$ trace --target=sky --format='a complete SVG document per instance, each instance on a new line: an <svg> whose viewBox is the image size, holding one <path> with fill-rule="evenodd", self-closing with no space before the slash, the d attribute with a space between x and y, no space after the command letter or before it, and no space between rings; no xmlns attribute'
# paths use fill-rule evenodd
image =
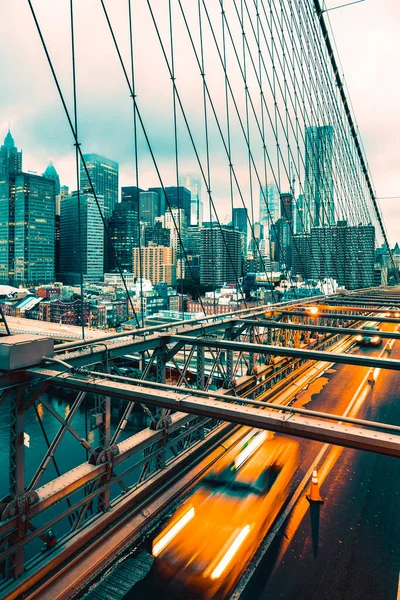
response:
<svg viewBox="0 0 400 600"><path fill-rule="evenodd" d="M340 60L341 72L347 85L368 161L377 196L400 196L399 158L400 112L400 85L397 74L400 51L400 3L396 0L366 0L361 3L328 12ZM42 173L51 159L60 175L61 183L76 189L73 140L26 0L0 0L0 140L7 132L9 121L17 147L23 149L23 169ZM120 185L135 185L135 170L133 158L132 103L102 12L99 0L80 0L75 2L75 35L76 39L79 139L83 152L98 152L120 163ZM176 185L176 177L171 82L145 0L132 0L134 23L135 70L137 98L164 185ZM202 88L197 65L193 56L174 0L173 25L176 31L174 54L177 81L204 172L207 178L206 145L202 112ZM71 66L69 28L69 0L32 0L68 105L72 112ZM211 151L210 182L220 219L225 221L229 213L229 198L227 160L217 127L210 117L208 134ZM222 121L225 99L224 80L217 71L219 58L211 52L212 38L205 32L205 72ZM107 4L124 60L129 67L129 44L127 22L127 0L108 0ZM180 156L179 173L201 176L198 163L181 116L176 121ZM239 144L240 128L237 121L232 126L232 149L238 179L246 190L246 204L249 196L248 153L243 144ZM387 199L379 202L391 244L400 241L399 199ZM159 179L143 136L139 135L140 178L139 187L159 186ZM170 56L167 1L153 0L151 4L168 54ZM231 67L232 84L238 98L239 111L244 114L245 107L238 69L234 67L234 55L228 51L227 60ZM184 0L189 22L196 17L193 0ZM206 2L214 19L218 22L218 1ZM326 9L338 7L344 1L326 0ZM262 172L261 154L254 149L255 161ZM257 176L253 175L253 194L258 187ZM266 143L272 147L272 136L266 132ZM283 173L282 191L289 177ZM199 40L194 39L195 46L200 51ZM255 122L250 119L250 126L255 130ZM232 33L241 34L232 25ZM248 85L256 88L254 79ZM231 115L235 109L230 102Z"/></svg>

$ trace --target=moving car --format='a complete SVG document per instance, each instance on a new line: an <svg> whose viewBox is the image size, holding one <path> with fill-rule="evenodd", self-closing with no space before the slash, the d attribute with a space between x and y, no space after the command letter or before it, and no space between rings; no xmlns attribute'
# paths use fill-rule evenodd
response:
<svg viewBox="0 0 400 600"><path fill-rule="evenodd" d="M241 441L222 457L206 475L188 499L171 518L166 527L153 541L152 552L155 559L153 568L159 584L167 588L176 598L220 598L226 596L233 588L245 567L266 535L287 497L288 491L298 464L298 443L283 438L275 439L266 431L251 429Z"/></svg>
<svg viewBox="0 0 400 600"><path fill-rule="evenodd" d="M375 327L366 326L363 330L365 333L356 337L356 341L357 341L359 345L364 345L381 346L382 340L377 333L379 333L379 329Z"/></svg>

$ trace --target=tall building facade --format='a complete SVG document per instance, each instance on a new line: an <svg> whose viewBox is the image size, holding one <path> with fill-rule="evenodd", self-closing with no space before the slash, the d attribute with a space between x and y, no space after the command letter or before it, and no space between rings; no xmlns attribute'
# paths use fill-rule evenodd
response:
<svg viewBox="0 0 400 600"><path fill-rule="evenodd" d="M294 233L300 235L305 233L305 202L303 193L298 196L294 206Z"/></svg>
<svg viewBox="0 0 400 600"><path fill-rule="evenodd" d="M272 226L280 217L280 194L276 184L269 184L260 190L260 221L264 226L266 238L269 236Z"/></svg>
<svg viewBox="0 0 400 600"><path fill-rule="evenodd" d="M58 195L59 197L61 192L60 178L51 160L43 174L44 175L42 176L55 182L55 189L56 199ZM59 210L59 205L58 208Z"/></svg>
<svg viewBox="0 0 400 600"><path fill-rule="evenodd" d="M170 247L170 237L171 233L169 228L163 227L161 222L157 221L152 227L148 226L144 228L144 245L147 246L151 243L157 245Z"/></svg>
<svg viewBox="0 0 400 600"><path fill-rule="evenodd" d="M292 264L292 233L290 225L286 218L280 217L271 231L271 238L272 258L274 262L278 263L279 268L283 270L290 269Z"/></svg>
<svg viewBox="0 0 400 600"><path fill-rule="evenodd" d="M189 190L191 194L191 202L190 221L188 221L188 226L201 226L203 221L203 204L201 200L201 181L197 178L193 177L189 175L184 175L179 177L179 185Z"/></svg>
<svg viewBox="0 0 400 600"><path fill-rule="evenodd" d="M138 247L133 249L133 276L140 277L150 280L153 285L164 282L170 285L175 285L176 281L176 267L174 251L172 247L158 246L151 243L146 247Z"/></svg>
<svg viewBox="0 0 400 600"><path fill-rule="evenodd" d="M60 269L61 277L64 283L79 283L81 268L85 282L101 282L104 275L104 264L103 260L104 250L104 226L93 194L83 193L79 195L80 212L81 240L79 235L78 193L74 192L70 196L66 196L61 203L60 228ZM102 210L104 207L104 198L99 194L97 198Z"/></svg>
<svg viewBox="0 0 400 600"><path fill-rule="evenodd" d="M128 201L133 202L136 207L138 207L139 201L139 196L142 191L143 193L143 190L135 186L123 186L125 187L121 187L121 201Z"/></svg>
<svg viewBox="0 0 400 600"><path fill-rule="evenodd" d="M108 254L108 268L110 272L116 272L119 266L121 270L132 273L133 265L133 248L139 245L138 201L133 198L131 200L129 195L123 194L121 202L116 205L108 225L110 236Z"/></svg>
<svg viewBox="0 0 400 600"><path fill-rule="evenodd" d="M159 201L158 216L163 216L168 209L182 209L184 212L186 217L186 221L188 225L190 224L191 214L191 194L190 190L183 186L170 186L163 189L158 187L156 188L149 188L149 192L152 191L158 194Z"/></svg>
<svg viewBox="0 0 400 600"><path fill-rule="evenodd" d="M4 174L17 173L22 173L22 151L18 151L17 147L15 145L14 140L11 133L9 129L4 140L4 144L0 148L0 175Z"/></svg>
<svg viewBox="0 0 400 600"><path fill-rule="evenodd" d="M220 286L226 283L237 283L237 278L241 276L242 261L241 248L241 232L227 226L219 227L204 227L201 231L200 281L201 284L207 285Z"/></svg>
<svg viewBox="0 0 400 600"><path fill-rule="evenodd" d="M247 216L248 212L245 207L238 207L233 209L233 224L234 228L246 234L248 229L248 221Z"/></svg>
<svg viewBox="0 0 400 600"><path fill-rule="evenodd" d="M119 166L117 162L100 155L93 153L83 155L96 195L102 196L104 204L103 209L104 218L108 219L111 215L118 201L118 196ZM80 170L80 189L84 192L90 194L92 192L86 171L81 161Z"/></svg>
<svg viewBox="0 0 400 600"><path fill-rule="evenodd" d="M0 281L24 285L54 282L55 254L55 186L54 182L37 175L28 173L21 173L0 176Z"/></svg>
<svg viewBox="0 0 400 600"><path fill-rule="evenodd" d="M305 279L309 279L311 276L311 255L310 246L311 242L309 234L298 233L293 236L292 241L292 271L294 275L299 275Z"/></svg>
<svg viewBox="0 0 400 600"><path fill-rule="evenodd" d="M160 202L158 192L150 191L142 191L139 195L139 213L140 221L145 223L150 226L154 226L155 220L160 214L159 203Z"/></svg>
<svg viewBox="0 0 400 600"><path fill-rule="evenodd" d="M346 221L338 221L336 226L312 228L310 234L296 235L293 239L293 272L307 278L318 280L329 278L335 279L339 285L349 290L370 287L374 284L375 242L375 228L371 225L348 226Z"/></svg>
<svg viewBox="0 0 400 600"><path fill-rule="evenodd" d="M51 160L43 174L44 178L54 181L55 187L55 273L59 273L60 261L59 263L60 255L60 215L61 193L60 179L58 174Z"/></svg>
<svg viewBox="0 0 400 600"><path fill-rule="evenodd" d="M280 195L281 217L287 221L292 227L294 220L293 203L293 195L290 193L281 193Z"/></svg>
<svg viewBox="0 0 400 600"><path fill-rule="evenodd" d="M334 193L333 178L333 147L334 131L332 126L328 125L327 126L311 127L306 127L305 144L305 182L304 187L306 207L304 214L306 226L306 231L309 233L312 227L323 227L335 225Z"/></svg>
<svg viewBox="0 0 400 600"><path fill-rule="evenodd" d="M183 209L174 208L171 211L166 209L164 216L160 217L157 217L156 221L161 223L162 226L170 230L170 245L174 250L179 259L183 253L182 244L185 250L187 247L187 220L186 215Z"/></svg>

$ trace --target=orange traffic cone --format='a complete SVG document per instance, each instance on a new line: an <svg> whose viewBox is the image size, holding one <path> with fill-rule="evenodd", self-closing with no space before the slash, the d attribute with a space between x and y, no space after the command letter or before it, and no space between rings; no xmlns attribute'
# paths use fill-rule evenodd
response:
<svg viewBox="0 0 400 600"><path fill-rule="evenodd" d="M318 478L317 471L315 468L313 471L310 489L310 494L306 496L308 501L311 503L315 502L316 503L323 503L324 499L320 496Z"/></svg>
<svg viewBox="0 0 400 600"><path fill-rule="evenodd" d="M388 353L389 354L391 353L391 349L392 349L390 341L388 341L385 346L385 349Z"/></svg>
<svg viewBox="0 0 400 600"><path fill-rule="evenodd" d="M370 368L368 375L368 382L370 385L374 385L375 384L375 380L374 369L372 368Z"/></svg>

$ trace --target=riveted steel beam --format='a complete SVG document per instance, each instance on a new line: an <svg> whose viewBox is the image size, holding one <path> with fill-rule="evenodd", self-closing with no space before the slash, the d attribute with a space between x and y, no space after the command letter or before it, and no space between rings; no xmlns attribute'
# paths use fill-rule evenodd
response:
<svg viewBox="0 0 400 600"><path fill-rule="evenodd" d="M189 344L201 345L221 349L230 349L238 351L245 351L251 353L268 354L322 361L326 362L347 364L359 366L364 366L372 368L379 367L385 369L400 371L400 360L396 360L383 358L369 357L361 355L345 354L340 354L316 350L284 347L278 346L251 344L251 343L203 338L193 340L182 336L174 336L174 339L185 341Z"/></svg>
<svg viewBox="0 0 400 600"><path fill-rule="evenodd" d="M262 327L268 328L287 329L305 331L313 331L321 333L327 333L349 335L365 335L365 330L359 329L323 326L295 323L285 323L274 321L259 319L261 320L250 319L252 320L245 319L244 322ZM400 339L400 333L393 332L379 331L379 338L392 339ZM369 319L374 321L374 318Z"/></svg>
<svg viewBox="0 0 400 600"><path fill-rule="evenodd" d="M332 422L309 415L290 413L290 417L281 406L279 411L268 408L245 406L231 402L224 401L222 395L211 398L201 398L191 394L186 390L170 392L166 390L161 394L158 389L143 388L129 383L116 382L102 378L79 379L67 374L55 375L55 380L66 387L94 393L104 393L128 401L135 399L149 405L176 410L249 426L278 432L355 449L372 451L377 453L400 458L400 435L396 435L394 427L391 433L379 431L379 423L375 432L361 426L340 424L340 416L330 415ZM396 361L400 371L400 361Z"/></svg>

